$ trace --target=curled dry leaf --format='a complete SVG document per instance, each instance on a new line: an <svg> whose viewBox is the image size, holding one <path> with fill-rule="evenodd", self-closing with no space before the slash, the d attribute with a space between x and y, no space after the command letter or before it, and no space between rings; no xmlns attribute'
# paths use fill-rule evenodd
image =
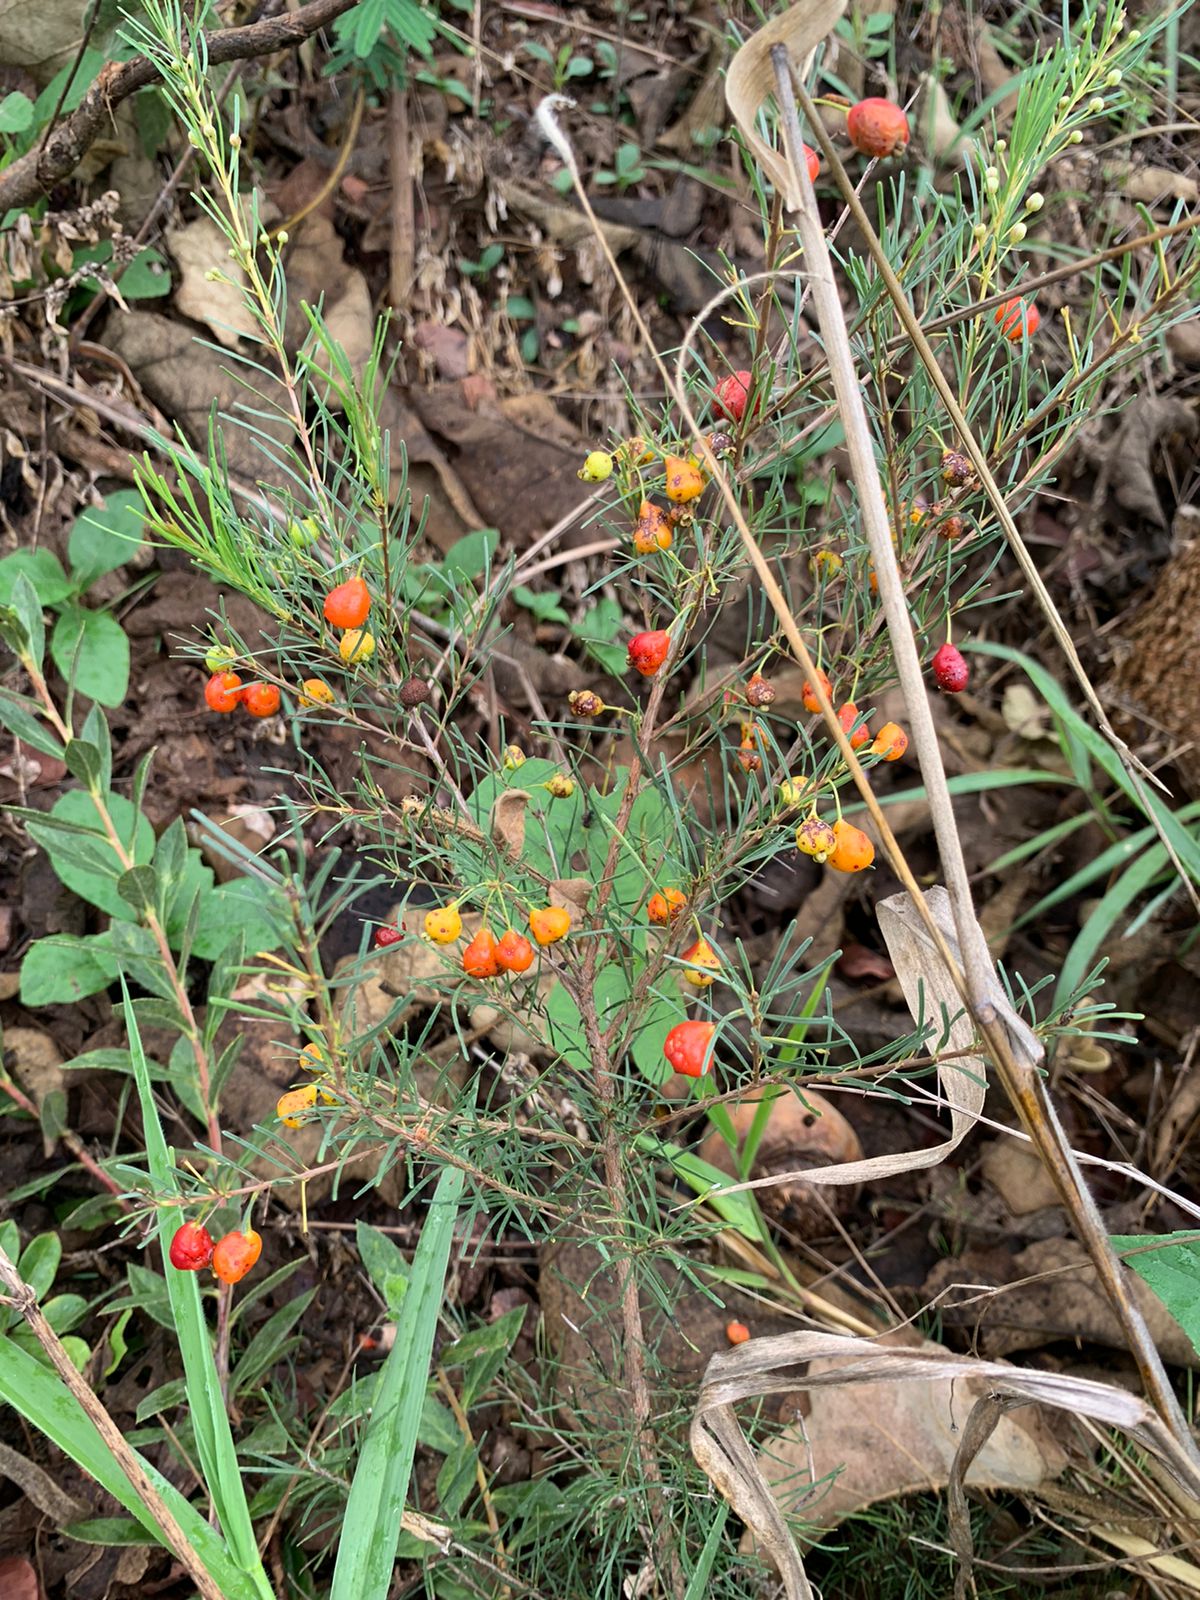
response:
<svg viewBox="0 0 1200 1600"><path fill-rule="evenodd" d="M752 154L791 211L800 208L799 186L785 157L764 141L759 132L759 115L765 103L774 95L776 81L770 53L775 46L783 44L801 76L805 75L816 47L830 34L845 10L845 0L811 0L793 6L754 33L732 58L726 80L726 101Z"/></svg>
<svg viewBox="0 0 1200 1600"><path fill-rule="evenodd" d="M228 241L212 218L204 216L167 233L167 244L179 270L180 280L175 295L175 307L186 316L207 326L220 343L229 348L237 348L242 338L253 338L258 329L245 297L247 279L244 270L231 258ZM210 271L220 274L214 279L209 277Z"/></svg>
<svg viewBox="0 0 1200 1600"><path fill-rule="evenodd" d="M521 789L510 789L501 794L495 802L492 810L490 827L493 840L500 845L514 858L519 857L524 845L526 822L526 811L530 798L529 792Z"/></svg>
<svg viewBox="0 0 1200 1600"><path fill-rule="evenodd" d="M953 1515L964 1507L962 1482L1006 1411L1036 1403L1119 1430L1151 1452L1188 1494L1200 1492L1200 1467L1148 1403L1127 1391L1065 1373L1021 1369L952 1354L936 1346L906 1348L838 1335L802 1331L753 1340L710 1359L691 1425L690 1441L694 1457L781 1572L787 1600L812 1600L812 1591L799 1553L772 1488L740 1425L735 1409L739 1402L785 1391L808 1391L815 1401L819 1390L845 1389L852 1394L860 1414L873 1410L883 1385L916 1384L925 1398L950 1386L955 1449L946 1474ZM1056 1470L1052 1441L1044 1447L1026 1426L1018 1458L1025 1473L1036 1470L1039 1455L1047 1478ZM842 1436L832 1440L833 1455L814 1465L817 1474L848 1459ZM905 1424L898 1424L897 1453L909 1442ZM978 1397L970 1411L962 1399L967 1384ZM937 1466L918 1457L916 1466Z"/></svg>

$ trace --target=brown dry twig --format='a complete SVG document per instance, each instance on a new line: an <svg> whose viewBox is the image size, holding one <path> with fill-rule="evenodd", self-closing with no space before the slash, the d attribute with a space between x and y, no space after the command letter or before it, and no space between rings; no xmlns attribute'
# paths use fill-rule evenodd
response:
<svg viewBox="0 0 1200 1600"><path fill-rule="evenodd" d="M0 213L29 205L72 173L111 120L114 108L138 90L156 81L160 73L154 63L142 55L125 62L107 62L75 111L71 113L39 149L32 150L14 162L0 176ZM297 46L351 8L356 0L315 0L290 15L265 19L239 28L213 30L202 37L209 66L265 56Z"/></svg>

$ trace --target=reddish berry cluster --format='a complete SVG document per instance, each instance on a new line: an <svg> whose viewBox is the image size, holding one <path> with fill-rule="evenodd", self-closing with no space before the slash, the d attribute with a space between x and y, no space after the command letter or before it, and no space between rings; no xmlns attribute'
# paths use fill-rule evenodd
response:
<svg viewBox="0 0 1200 1600"><path fill-rule="evenodd" d="M210 710L222 714L231 714L240 704L252 717L261 718L272 716L279 710L281 699L280 689L272 684L258 681L244 686L239 675L231 671L219 671L210 677L205 687L205 700Z"/></svg>
<svg viewBox="0 0 1200 1600"><path fill-rule="evenodd" d="M262 1250L262 1238L253 1228L227 1233L214 1244L211 1234L201 1223L185 1222L175 1232L168 1250L168 1257L173 1267L181 1271L199 1271L211 1265L214 1274L222 1283L233 1284L245 1277L257 1262Z"/></svg>

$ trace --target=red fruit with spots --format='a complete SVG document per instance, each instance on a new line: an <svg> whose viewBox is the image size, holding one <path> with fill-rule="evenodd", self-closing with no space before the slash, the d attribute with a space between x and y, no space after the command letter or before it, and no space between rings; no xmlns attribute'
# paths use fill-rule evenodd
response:
<svg viewBox="0 0 1200 1600"><path fill-rule="evenodd" d="M744 415L753 381L753 374L747 370L741 370L725 377L716 386L714 393L716 408L725 417L735 422L740 422Z"/></svg>
<svg viewBox="0 0 1200 1600"><path fill-rule="evenodd" d="M534 962L534 950L529 940L515 930L509 928L496 943L495 952L496 961L502 971L517 974L527 971Z"/></svg>
<svg viewBox="0 0 1200 1600"><path fill-rule="evenodd" d="M907 145L910 135L907 117L900 107L887 99L876 97L862 100L852 107L847 118L847 131L850 141L859 152L873 158L887 157Z"/></svg>
<svg viewBox="0 0 1200 1600"><path fill-rule="evenodd" d="M185 1222L176 1231L171 1241L168 1252L170 1262L177 1269L183 1271L197 1271L207 1267L213 1256L214 1242L208 1230L202 1225L192 1222Z"/></svg>
<svg viewBox="0 0 1200 1600"><path fill-rule="evenodd" d="M956 694L966 689L969 679L969 671L967 661L957 647L949 642L941 646L935 654L931 662L934 679L944 692Z"/></svg>
<svg viewBox="0 0 1200 1600"><path fill-rule="evenodd" d="M707 1074L713 1062L708 1050L715 1031L715 1024L702 1020L691 1020L676 1025L669 1032L664 1043L664 1056L675 1072L685 1076L698 1078Z"/></svg>
<svg viewBox="0 0 1200 1600"><path fill-rule="evenodd" d="M645 677L654 676L667 658L670 646L670 635L665 629L639 633L630 642L628 648L628 664Z"/></svg>

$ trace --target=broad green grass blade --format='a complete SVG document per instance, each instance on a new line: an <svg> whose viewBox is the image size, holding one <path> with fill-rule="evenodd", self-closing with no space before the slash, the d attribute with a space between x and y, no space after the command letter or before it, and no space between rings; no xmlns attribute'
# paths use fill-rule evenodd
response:
<svg viewBox="0 0 1200 1600"><path fill-rule="evenodd" d="M1054 996L1054 1007L1062 1006L1095 965L1097 954L1130 904L1169 863L1165 848L1158 843L1132 863L1096 905L1071 947L1059 977Z"/></svg>
<svg viewBox="0 0 1200 1600"><path fill-rule="evenodd" d="M345 1510L330 1600L386 1600L391 1586L405 1502L428 1383L429 1367L464 1175L459 1168L446 1168L438 1181L420 1237L398 1319L395 1342L383 1369L371 1418Z"/></svg>
<svg viewBox="0 0 1200 1600"><path fill-rule="evenodd" d="M0 1397L107 1491L156 1539L161 1538L158 1527L79 1403L52 1370L6 1337L0 1337ZM221 1536L174 1487L146 1459L139 1457L143 1469L151 1480L211 1577L231 1600L258 1600L260 1592L233 1561Z"/></svg>
<svg viewBox="0 0 1200 1600"><path fill-rule="evenodd" d="M168 1204L159 1209L158 1231L171 1310L184 1366L188 1405L204 1480L233 1560L249 1581L252 1592L266 1600L274 1600L273 1591L260 1560L235 1447L215 1365L196 1274L174 1270L167 1259L167 1249L174 1232L185 1219L180 1207ZM166 1144L153 1095L148 1068L135 1017L126 994L124 1008L135 1081L139 1095L150 1177L158 1195L178 1194L174 1161Z"/></svg>
<svg viewBox="0 0 1200 1600"><path fill-rule="evenodd" d="M1154 815L1184 868L1195 882L1200 884L1200 842L1185 829L1176 813L1169 809L1146 785L1136 785L1115 750L1071 705L1061 684L1044 668L1021 652L997 643L976 643L967 647L978 653L1010 661L1022 668L1054 712L1071 732L1086 746L1093 759L1145 815Z"/></svg>
<svg viewBox="0 0 1200 1600"><path fill-rule="evenodd" d="M987 865L982 871L989 875L1005 871L1045 849L1060 842L1093 820L1095 813L1088 811L1069 818L1006 852Z"/></svg>
<svg viewBox="0 0 1200 1600"><path fill-rule="evenodd" d="M1045 784L1076 788L1074 781L1060 773L1049 772L1042 769L998 768L990 771L959 774L948 779L948 788L951 795L964 795L989 792L997 789L1030 784ZM883 807L926 797L925 787L921 785L878 796ZM842 807L846 816L866 810L865 803L859 801Z"/></svg>

